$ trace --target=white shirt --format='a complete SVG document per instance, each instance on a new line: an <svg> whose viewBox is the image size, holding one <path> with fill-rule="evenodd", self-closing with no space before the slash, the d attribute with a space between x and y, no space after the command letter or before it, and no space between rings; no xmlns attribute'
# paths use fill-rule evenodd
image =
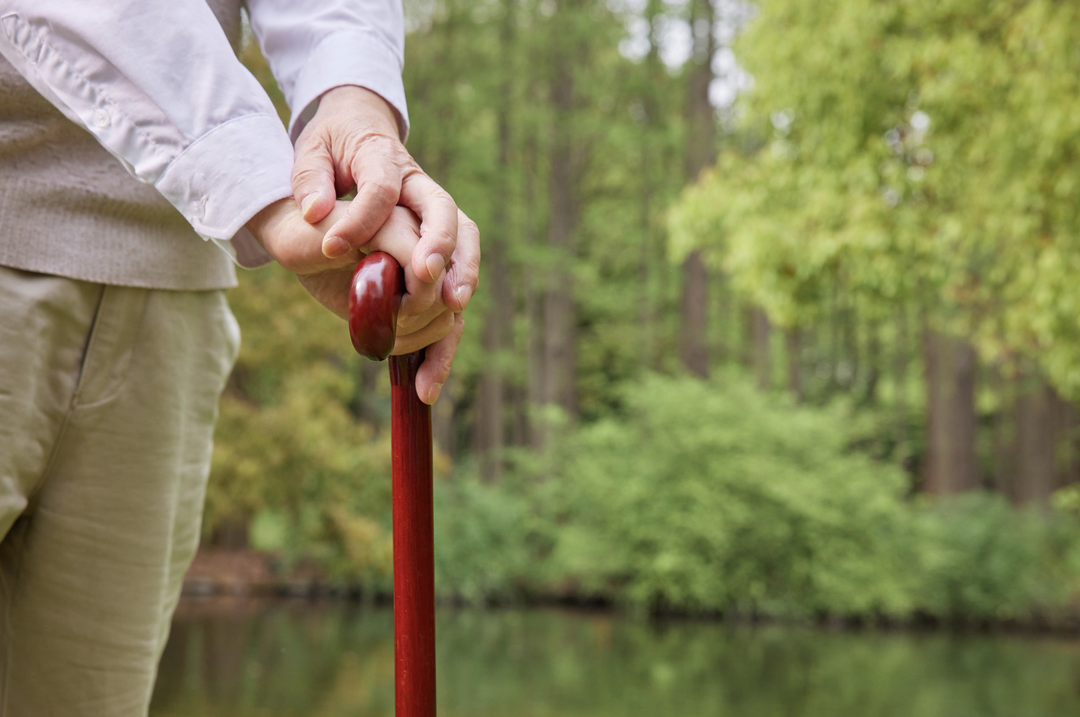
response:
<svg viewBox="0 0 1080 717"><path fill-rule="evenodd" d="M84 126L137 177L155 187L187 220L198 233L233 253L229 239L250 240L242 226L260 209L291 194L292 142L313 113L320 95L337 86L358 85L378 93L396 109L403 137L409 124L401 75L404 44L403 15L400 3L389 0L246 0L253 30L293 113L287 134L260 83L239 63L206 0L0 0L0 52L35 88L70 119Z"/></svg>

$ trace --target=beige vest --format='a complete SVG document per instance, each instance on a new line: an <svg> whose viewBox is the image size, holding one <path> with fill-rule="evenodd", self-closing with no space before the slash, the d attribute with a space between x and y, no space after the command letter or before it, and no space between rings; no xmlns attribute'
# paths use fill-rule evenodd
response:
<svg viewBox="0 0 1080 717"><path fill-rule="evenodd" d="M164 289L201 290L236 286L233 261L218 247L201 239L174 208L152 187L135 178L83 128L74 124L33 89L4 58L0 56L0 265L107 284ZM235 50L239 47L241 33L240 0L207 0Z"/></svg>

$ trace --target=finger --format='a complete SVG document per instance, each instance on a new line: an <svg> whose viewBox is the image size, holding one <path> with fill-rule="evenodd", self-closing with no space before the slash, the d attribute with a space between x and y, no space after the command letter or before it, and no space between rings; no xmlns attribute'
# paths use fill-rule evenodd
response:
<svg viewBox="0 0 1080 717"><path fill-rule="evenodd" d="M383 225L398 202L401 190L400 170L395 164L381 160L380 153L372 152L366 161L358 160L363 170L357 178L357 194L350 204L348 213L328 231L323 243L323 252L330 257L342 256L351 248L357 248L367 243Z"/></svg>
<svg viewBox="0 0 1080 717"><path fill-rule="evenodd" d="M412 268L412 261L419 239L420 222L412 211L405 207L398 206L394 208L389 218L364 248L364 252L382 251L390 254L404 268L406 292L401 305L400 314L405 317L413 317L424 313L437 303L440 307L444 307L441 297L443 291L441 282L429 284L419 280Z"/></svg>
<svg viewBox="0 0 1080 717"><path fill-rule="evenodd" d="M479 230L475 223L459 210L457 245L455 250L442 288L444 301L451 310L459 313L465 310L478 287L481 255Z"/></svg>
<svg viewBox="0 0 1080 717"><path fill-rule="evenodd" d="M449 377L451 367L463 334L464 326L464 318L462 314L453 314L453 327L447 336L427 348L424 361L417 371L416 382L417 395L424 403L433 404L438 397L443 385Z"/></svg>
<svg viewBox="0 0 1080 717"><path fill-rule="evenodd" d="M310 134L302 133L297 143L292 178L292 186L295 199L303 217L309 223L314 224L326 218L334 208L337 195L335 189L335 167L328 142L318 133L314 131Z"/></svg>
<svg viewBox="0 0 1080 717"><path fill-rule="evenodd" d="M397 335L407 335L417 332L443 315L452 313L447 307L440 302L439 304L430 306L426 311L412 315L407 315L403 312L399 312L397 327Z"/></svg>
<svg viewBox="0 0 1080 717"><path fill-rule="evenodd" d="M445 312L422 328L414 332L402 335L397 335L392 353L396 355L414 352L431 345L445 338L454 328L454 314Z"/></svg>
<svg viewBox="0 0 1080 717"><path fill-rule="evenodd" d="M401 186L400 202L414 211L421 218L420 244L412 260L415 273L423 282L434 283L445 270L455 249L458 230L458 210L450 195L426 175L417 169L406 176Z"/></svg>
<svg viewBox="0 0 1080 717"><path fill-rule="evenodd" d="M307 224L295 212L284 219L276 222L264 232L265 248L283 267L297 274L308 274L335 269L357 263L362 255L357 249L335 259L327 258L320 249L323 234L335 221L344 216L347 210L347 203L338 201L328 217L314 225Z"/></svg>
<svg viewBox="0 0 1080 717"><path fill-rule="evenodd" d="M440 312L446 310L447 306L442 300L443 288L442 279L434 284L429 284L421 282L409 266L405 271L406 292L403 297L399 315L410 318L421 316L434 309Z"/></svg>

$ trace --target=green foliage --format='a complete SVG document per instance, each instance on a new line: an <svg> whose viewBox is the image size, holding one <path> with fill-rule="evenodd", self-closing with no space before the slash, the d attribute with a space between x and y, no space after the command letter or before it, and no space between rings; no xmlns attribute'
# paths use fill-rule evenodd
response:
<svg viewBox="0 0 1080 717"><path fill-rule="evenodd" d="M900 471L845 452L844 409L812 410L759 394L746 379L729 375L713 384L652 376L626 392L627 417L598 422L567 442L559 510L568 525L561 533L552 559L587 590L611 591L615 587L633 604L771 614L804 612L901 613L911 609L911 592L902 566L911 563L910 547L897 538L911 532L910 519L899 500L905 481Z"/></svg>
<svg viewBox="0 0 1080 717"><path fill-rule="evenodd" d="M438 590L442 595L476 603L520 597L522 590L538 581L532 571L536 566L532 561L535 552L529 549L544 531L540 518L533 510L534 506L524 495L505 486L493 487L462 476L458 481L437 484L435 492L435 567Z"/></svg>
<svg viewBox="0 0 1080 717"><path fill-rule="evenodd" d="M1077 329L1080 217L1073 159L1080 139L1080 57L1072 40L1080 26L1080 12L1074 6L1041 0L1021 4L992 0L963 3L832 0L810 6L795 0L767 0L736 49L740 62L755 76L755 88L743 103L745 137L725 154L716 171L687 193L670 218L675 253L701 247L732 275L735 286L788 326L815 317L834 290L854 299L865 313L884 312L901 301L919 306L930 322L973 335L985 356L1003 361L1022 356L1035 360L1062 392L1080 391L1080 335Z"/></svg>
<svg viewBox="0 0 1080 717"><path fill-rule="evenodd" d="M208 530L224 520L254 521L253 541L260 547L276 547L292 560L312 559L340 578L385 583L390 573L390 457L388 432L377 437L370 426L359 423L354 414L361 360L352 352L345 323L316 305L290 274L276 266L241 275L241 287L230 296L233 311L247 330L230 386L221 402L207 506Z"/></svg>
<svg viewBox="0 0 1080 717"><path fill-rule="evenodd" d="M455 382L471 386L483 372L499 367L509 391L526 394L538 368L528 349L543 324L537 313L547 290L573 294L577 329L575 385L581 414L589 421L618 401L614 387L640 372L644 345L649 366L675 355L669 319L678 287L663 256L663 210L682 188L682 81L668 74L655 56L636 63L619 54L619 42L625 32L624 19L599 0L561 3L442 0L412 7L413 34L407 39L404 77L412 124L407 148L481 228L486 263L481 267L481 287L468 312L469 327L455 363ZM569 246L552 248L547 239L553 222L549 187L569 180L552 176L551 155L560 139L572 143L576 230ZM484 324L500 302L511 305L514 317L501 346L481 346ZM566 69L573 92L569 110L554 105L561 67ZM503 271L511 288L509 297L492 296L491 270ZM471 408L467 395L457 417L468 422ZM570 278L549 270L566 266ZM534 407L514 406L527 416Z"/></svg>
<svg viewBox="0 0 1080 717"><path fill-rule="evenodd" d="M496 486L475 482L464 467L454 479L436 481L437 582L440 594L472 601L511 600L526 594L591 594L638 608L799 615L816 614L910 615L918 611L945 617L1021 618L1059 608L1078 584L1080 531L1075 516L1018 514L999 500L978 496L946 505L911 503L905 496L907 478L895 467L875 462L857 450L875 432L873 415L839 404L823 408L801 407L753 388L748 378L732 372L711 382L651 375L618 390L618 411L563 438L546 457L526 455L518 471ZM294 560L313 560L338 581L387 588L390 564L390 461L387 431L376 434L354 416L361 365L344 338L345 324L317 309L287 272L270 268L245 275L231 302L247 333L232 385L222 402L206 523L209 529L226 519L252 519L252 542ZM386 401L385 381L368 400ZM439 458L440 476L449 467ZM1068 490L1058 500L1066 509Z"/></svg>
<svg viewBox="0 0 1080 717"><path fill-rule="evenodd" d="M756 391L747 378L731 373L713 382L654 376L625 389L625 411L566 437L557 450L555 475L524 492L520 486L487 486L466 482L444 486L438 537L440 592L470 599L534 591L599 596L637 609L795 616L836 615L905 618L921 613L948 619L1028 619L1061 611L1080 584L1080 524L1074 516L1017 512L996 496L976 495L935 503L909 500L902 471L852 450L863 421L846 405L808 409Z"/></svg>
<svg viewBox="0 0 1080 717"><path fill-rule="evenodd" d="M920 512L920 537L923 543L922 585L919 597L921 609L936 615L993 619L1019 619L1050 614L1068 604L1080 581L1080 528L1075 517L1060 513L1018 512L999 496L972 494L954 498L944 504L926 506Z"/></svg>
<svg viewBox="0 0 1080 717"><path fill-rule="evenodd" d="M1074 594L1080 572L1075 494L1059 494L1060 513L1022 514L985 495L934 504L910 499L908 477L875 459L886 441L916 443L921 394L913 372L884 379L904 431L886 429L883 409L842 403L810 408L757 391L744 376L729 372L710 382L648 374L675 361L677 274L664 257L664 212L683 186L685 73L665 70L654 49L636 63L618 53L624 22L606 3L460 2L418 3L405 74L413 123L409 150L483 228L485 256L500 255L510 295L478 293L443 405L457 424L449 451L463 454L478 407L476 384L496 366L505 389L505 434L522 445L542 415L564 435L546 454L527 453L501 484L477 483L464 456L453 479L436 481L437 581L440 594L470 601L508 600L527 594L599 596L634 608L802 616L818 614L1017 618L1056 611ZM807 394L832 394L843 366L840 334L864 320L894 349L908 350L916 330L883 325L882 317L917 317L977 332L986 354L1032 354L1062 387L1078 385L1076 212L1072 160L1077 132L1076 11L1066 4L962 3L768 0L736 50L756 83L716 168L683 195L668 217L672 260L700 247L724 274L726 356L742 354L740 301L765 307L778 325L803 326L831 317L830 373L806 376ZM246 338L221 410L206 522L208 532L227 519L249 523L253 545L323 566L338 581L386 588L390 563L389 439L372 418L388 413L385 379L366 389L344 325L315 304L285 271L244 272L232 302ZM532 405L543 297L551 289L574 297L577 417ZM570 141L577 218L572 247L548 247L552 147ZM483 346L485 321L506 306L514 313L499 347ZM244 59L284 109L258 51L248 46ZM572 101L562 107L553 101L561 67L571 75ZM565 285L548 286L553 266L569 266ZM649 11L678 12L673 4L649 2Z"/></svg>

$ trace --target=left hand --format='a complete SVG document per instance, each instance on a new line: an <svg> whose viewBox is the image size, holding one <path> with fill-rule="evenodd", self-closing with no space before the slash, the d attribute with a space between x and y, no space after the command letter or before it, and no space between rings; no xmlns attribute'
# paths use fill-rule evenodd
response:
<svg viewBox="0 0 1080 717"><path fill-rule="evenodd" d="M419 281L434 285L441 281L443 300L452 313L464 311L477 287L479 275L479 234L472 222L459 211L451 196L422 171L399 141L396 114L380 96L364 88L347 86L333 89L322 96L317 112L296 141L293 186L295 199L304 219L313 224L323 221L334 210L336 197L356 188L356 195L344 216L336 220L326 232L322 245L323 254L333 259L367 244L384 224L397 204L408 208L420 219L419 242L408 264Z"/></svg>

